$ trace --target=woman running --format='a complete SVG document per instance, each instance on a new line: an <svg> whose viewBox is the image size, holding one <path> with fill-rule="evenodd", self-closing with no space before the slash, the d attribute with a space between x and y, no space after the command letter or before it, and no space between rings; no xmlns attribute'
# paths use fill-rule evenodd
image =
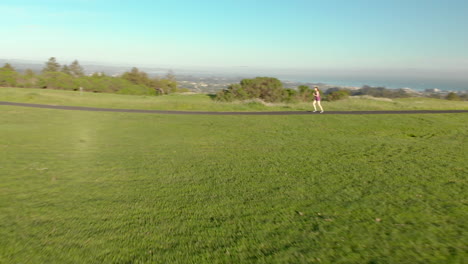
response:
<svg viewBox="0 0 468 264"><path fill-rule="evenodd" d="M325 112L324 111L321 105L321 101L320 92L317 86L315 86L314 89L314 94L313 92L314 100L313 104L314 110L313 112L315 112L317 111L316 106L317 102L321 110L320 114L321 113Z"/></svg>

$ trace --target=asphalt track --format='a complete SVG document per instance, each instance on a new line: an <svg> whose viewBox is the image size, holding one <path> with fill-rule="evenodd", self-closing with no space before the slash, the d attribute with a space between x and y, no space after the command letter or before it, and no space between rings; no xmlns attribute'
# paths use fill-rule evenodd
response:
<svg viewBox="0 0 468 264"><path fill-rule="evenodd" d="M27 107L49 109L66 110L87 111L112 112L135 113L160 114L192 115L312 115L310 114L319 115L328 115L332 114L347 115L356 115L379 114L443 114L464 113L468 113L468 110L425 110L381 111L326 111L321 114L317 112L307 111L280 111L258 112L219 112L197 111L175 111L157 110L123 109L101 108L74 106L66 106L48 105L38 104L20 103L0 101L0 105Z"/></svg>

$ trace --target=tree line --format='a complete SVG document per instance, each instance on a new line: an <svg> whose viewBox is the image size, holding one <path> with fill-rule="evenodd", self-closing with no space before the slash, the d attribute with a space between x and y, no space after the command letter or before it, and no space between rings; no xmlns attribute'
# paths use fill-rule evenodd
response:
<svg viewBox="0 0 468 264"><path fill-rule="evenodd" d="M177 92L188 91L187 89L179 89L174 75L170 70L164 78L152 77L135 67L119 76L114 77L98 72L86 77L83 68L76 59L70 65L60 65L55 57L51 57L45 64L41 72L37 74L29 68L22 73L15 70L13 66L7 63L0 69L0 87L15 87L72 90L81 90L100 93L113 93L135 95L159 95ZM276 78L270 77L257 77L252 79L243 79L237 84L232 84L227 89L217 92L215 100L228 102L238 100L260 99L266 102L284 102L289 103L313 101L313 91L309 86L303 85L297 87L297 89L284 88L282 82ZM359 89L351 90L340 88L330 88L322 92L323 100L334 101L343 99L353 96L367 95L375 97L396 98L409 97L414 96L403 89L388 89L384 87L372 87L366 85ZM452 92L443 97L449 100L468 100L466 93L460 95ZM441 98L441 94L429 94L430 97Z"/></svg>
<svg viewBox="0 0 468 264"><path fill-rule="evenodd" d="M77 60L68 65L60 65L57 61L55 57L51 57L45 64L41 72L37 74L29 68L22 73L18 72L13 66L7 63L0 69L0 87L40 88L45 89L78 90L81 88L85 91L100 93L113 93L135 95L158 95L179 92L174 74L170 71L164 78L152 77L135 67L119 76L116 77L97 72L89 76L85 75L84 70Z"/></svg>

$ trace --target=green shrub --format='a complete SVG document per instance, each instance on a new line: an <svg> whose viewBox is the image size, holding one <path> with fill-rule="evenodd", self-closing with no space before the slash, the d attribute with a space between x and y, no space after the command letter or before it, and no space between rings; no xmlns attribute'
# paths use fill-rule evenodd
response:
<svg viewBox="0 0 468 264"><path fill-rule="evenodd" d="M463 94L459 95L461 100L466 101L468 101L468 93L464 92L466 93L461 93Z"/></svg>
<svg viewBox="0 0 468 264"><path fill-rule="evenodd" d="M348 90L337 90L339 91L334 91L326 95L326 100L329 101L335 101L345 99L349 97L350 93L350 91Z"/></svg>
<svg viewBox="0 0 468 264"><path fill-rule="evenodd" d="M305 85L300 85L298 88L298 92L296 97L297 97L299 101L301 101L305 102L313 100L313 90L309 87Z"/></svg>
<svg viewBox="0 0 468 264"><path fill-rule="evenodd" d="M72 76L62 72L44 72L40 77L39 82L39 86L43 88L52 89L74 90L77 88L73 78Z"/></svg>
<svg viewBox="0 0 468 264"><path fill-rule="evenodd" d="M445 97L447 100L456 101L461 101L461 98L457 93L451 92Z"/></svg>
<svg viewBox="0 0 468 264"><path fill-rule="evenodd" d="M216 95L216 100L223 101L241 100L258 98L266 102L278 102L284 100L288 93L285 94L282 83L278 79L270 77L257 77L253 79L244 79L238 84L234 84L228 87L228 89L221 92Z"/></svg>
<svg viewBox="0 0 468 264"><path fill-rule="evenodd" d="M222 102L231 102L235 100L235 98L231 91L232 90L227 89L226 90L222 90L216 93L215 98L215 100Z"/></svg>
<svg viewBox="0 0 468 264"><path fill-rule="evenodd" d="M363 87L357 90L352 92L352 95L369 95L374 97L395 98L399 98L410 97L410 93L409 95L404 89L388 89L384 87L373 87L366 85L363 86Z"/></svg>
<svg viewBox="0 0 468 264"><path fill-rule="evenodd" d="M0 87L15 87L17 84L17 80L19 75L17 72L13 71L6 70L0 69Z"/></svg>
<svg viewBox="0 0 468 264"><path fill-rule="evenodd" d="M289 103L294 103L298 101L298 92L295 90L291 89L287 88L289 89L284 89L283 94L283 99L282 101Z"/></svg>

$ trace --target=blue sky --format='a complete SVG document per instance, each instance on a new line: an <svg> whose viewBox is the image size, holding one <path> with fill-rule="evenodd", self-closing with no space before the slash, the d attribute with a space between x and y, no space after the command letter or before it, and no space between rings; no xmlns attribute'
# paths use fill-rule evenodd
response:
<svg viewBox="0 0 468 264"><path fill-rule="evenodd" d="M54 55L61 63L73 60L125 64L140 66L175 66L236 67L333 70L348 69L358 70L413 69L449 71L468 71L468 1L464 0L253 0L154 0L150 1L62 0L29 1L21 0L1 0L0 5L0 58L13 59L25 59L45 61Z"/></svg>

